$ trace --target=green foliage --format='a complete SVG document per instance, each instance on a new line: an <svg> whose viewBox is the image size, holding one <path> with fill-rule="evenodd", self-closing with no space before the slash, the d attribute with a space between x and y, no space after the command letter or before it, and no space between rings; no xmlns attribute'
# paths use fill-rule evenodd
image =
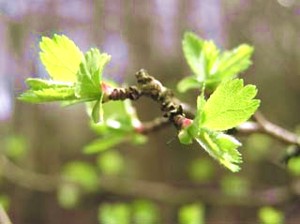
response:
<svg viewBox="0 0 300 224"><path fill-rule="evenodd" d="M247 137L246 141L245 146L246 149L244 154L246 159L248 160L259 161L265 158L267 155L271 146L271 139L267 136L262 134L256 133L257 134L253 134Z"/></svg>
<svg viewBox="0 0 300 224"><path fill-rule="evenodd" d="M147 200L136 200L131 203L104 203L99 206L98 215L98 219L99 223L104 224L117 224L121 223L127 224L125 223L144 224L154 224L159 223L159 213L157 208L155 204Z"/></svg>
<svg viewBox="0 0 300 224"><path fill-rule="evenodd" d="M159 220L159 213L158 209L155 204L149 201L145 200L137 200L132 203L132 217L133 223L138 224L155 224L160 223Z"/></svg>
<svg viewBox="0 0 300 224"><path fill-rule="evenodd" d="M216 90L210 97L206 103L202 106L200 103L200 108L197 109L201 112L200 125L205 128L212 130L218 131L222 131L230 129L236 126L249 119L254 113L257 109L260 103L260 101L256 99L252 99L257 95L257 88L253 85L249 85L243 86L243 80L239 79L235 79L233 80L224 82L220 84Z"/></svg>
<svg viewBox="0 0 300 224"><path fill-rule="evenodd" d="M245 71L251 64L250 58L253 52L253 48L248 45L243 44L236 48L230 51L221 52L217 47L212 41L206 41L198 37L194 33L186 32L182 44L184 55L188 64L193 72L193 75L185 78L178 83L178 89L180 92L184 92L190 89L199 89L204 83L207 88L211 89L215 89L219 83L225 80L231 79L236 77L238 73Z"/></svg>
<svg viewBox="0 0 300 224"><path fill-rule="evenodd" d="M10 197L8 195L4 194L0 194L0 206L1 206L7 211L9 209L10 205Z"/></svg>
<svg viewBox="0 0 300 224"><path fill-rule="evenodd" d="M288 169L291 174L295 176L300 176L300 157L296 157L289 159L288 164Z"/></svg>
<svg viewBox="0 0 300 224"><path fill-rule="evenodd" d="M106 175L116 175L121 174L124 169L124 160L121 154L116 151L108 151L103 153L102 153L98 156L97 160L97 164L102 173Z"/></svg>
<svg viewBox="0 0 300 224"><path fill-rule="evenodd" d="M81 61L77 75L76 95L78 98L89 99L98 99L101 95L102 89L101 85L102 81L102 74L104 67L110 60L110 56L106 54L100 54L99 50L95 48L91 48L85 55L82 61Z"/></svg>
<svg viewBox="0 0 300 224"><path fill-rule="evenodd" d="M184 91L192 88L203 89L202 93L197 100L197 113L191 125L180 130L178 136L182 144L190 144L195 140L213 157L234 173L240 169L238 164L242 162L240 154L237 149L241 144L238 140L222 132L235 127L249 119L259 106L260 101L254 98L257 93L256 87L252 85L244 85L242 79L234 79L237 74L248 68L251 63L250 58L253 52L253 48L247 45L242 45L230 51L222 51L211 41L203 40L192 33L186 33L183 40L182 44L185 57L194 74L179 83L179 90ZM63 35L54 35L52 39L43 37L40 43L41 52L40 56L42 62L52 79L47 80L30 78L26 80L29 89L18 98L27 102L38 103L60 101L66 104L85 102L94 123L92 127L101 137L83 148L85 153L93 153L102 152L124 142L128 142L140 144L145 142L145 137L138 133L141 124L133 108L128 100L120 102L109 102L109 105L103 105L103 101L108 103L110 91L116 86L112 81L103 83L102 76L105 65L109 62L111 57L95 48L92 48L84 54L78 49L75 43ZM214 91L206 102L204 96L205 87Z"/></svg>
<svg viewBox="0 0 300 224"><path fill-rule="evenodd" d="M76 207L79 204L81 195L81 191L79 186L75 184L71 183L62 183L58 188L57 195L57 199L60 206L66 209L72 209Z"/></svg>
<svg viewBox="0 0 300 224"><path fill-rule="evenodd" d="M130 101L127 100L123 101L118 101L112 102L103 105L103 109L104 113L103 122L96 124L92 124L92 128L102 137L95 140L89 144L84 148L84 153L96 153L104 151L125 142L129 142L138 144L142 144L146 141L146 137L138 133L134 130L140 125L140 122L133 107L132 106Z"/></svg>
<svg viewBox="0 0 300 224"><path fill-rule="evenodd" d="M81 102L95 101L92 114L91 115L94 121L97 122L102 119L102 100L103 96L102 85L102 75L104 67L110 61L110 56L104 53L100 53L99 49L93 48L84 54L80 51L73 41L63 35L57 35L55 34L52 39L47 37L43 37L40 43L41 52L40 53L40 58L47 71L52 79L48 80L33 78L27 78L26 83L30 89L19 96L20 100L32 103L42 103L56 101L61 101L67 104Z"/></svg>
<svg viewBox="0 0 300 224"><path fill-rule="evenodd" d="M204 224L205 222L205 210L204 206L200 203L194 203L196 204L191 204L182 206L179 211L178 215L179 215L178 219L180 224Z"/></svg>
<svg viewBox="0 0 300 224"><path fill-rule="evenodd" d="M40 50L41 48L40 56L41 60L47 71L52 79L56 81L69 82L76 82L76 74L79 68L79 65L82 59L82 53L79 49L74 42L64 35L60 35L54 34L52 40L48 37L42 37L40 44Z"/></svg>
<svg viewBox="0 0 300 224"><path fill-rule="evenodd" d="M15 135L11 135L6 138L4 143L5 145L4 149L5 149L4 153L10 158L15 160L23 157L25 154L28 148L28 144L26 140L23 136Z"/></svg>
<svg viewBox="0 0 300 224"><path fill-rule="evenodd" d="M224 194L228 196L237 197L239 197L240 198L248 195L250 191L250 185L247 179L246 179L241 176L240 176L226 175L228 176L224 176L221 180L221 188Z"/></svg>
<svg viewBox="0 0 300 224"><path fill-rule="evenodd" d="M104 224L121 224L119 223L126 224L130 224L130 206L124 203L122 203L110 204L106 203L99 206L98 215L98 219L99 223Z"/></svg>
<svg viewBox="0 0 300 224"><path fill-rule="evenodd" d="M49 74L52 79L56 81L69 82L75 82L77 78L76 79L76 74L79 68L79 65L83 57L82 53L79 49L74 42L64 35L60 35L54 34L53 38L51 39L47 37L42 37L41 41L39 45L41 50L40 54L40 58L42 62Z"/></svg>
<svg viewBox="0 0 300 224"><path fill-rule="evenodd" d="M215 169L213 164L210 159L204 158L199 158L192 160L188 167L188 172L189 176L193 181L200 182L206 182L212 180L212 177L213 179L215 173Z"/></svg>
<svg viewBox="0 0 300 224"><path fill-rule="evenodd" d="M93 192L99 188L99 178L95 167L90 164L86 162L77 161L73 161L64 165L61 172L61 176L63 177L63 180L59 186L57 193L57 198L59 203L62 207L67 209L71 209L77 206L80 201L81 195L85 193Z"/></svg>
<svg viewBox="0 0 300 224"><path fill-rule="evenodd" d="M282 212L281 211L274 208L272 207L267 206L260 208L260 209L258 213L259 219L261 224L283 224L284 222L284 216Z"/></svg>
<svg viewBox="0 0 300 224"><path fill-rule="evenodd" d="M68 183L69 182L76 184L82 188L84 189L84 191L90 192L95 190L98 188L98 184L99 180L95 167L88 163L79 161L73 161L69 163L68 163L63 167L62 174L62 175Z"/></svg>
<svg viewBox="0 0 300 224"><path fill-rule="evenodd" d="M218 160L222 164L233 172L237 172L240 168L237 164L242 162L241 156L237 149L241 144L237 139L221 132L232 128L246 121L255 112L259 105L260 101L255 99L254 98L257 92L256 88L252 85L243 86L243 81L239 79L236 79L222 82L206 102L203 94L198 97L197 102L197 111L193 124L183 129L179 134L180 141L184 144L191 143L192 139L196 140L201 146L206 151L214 158Z"/></svg>
<svg viewBox="0 0 300 224"><path fill-rule="evenodd" d="M74 84L70 83L64 83L56 81L50 80L37 79L31 78L27 78L26 83L30 89L19 96L19 100L20 100L31 103L40 103L56 101L68 101L75 100L77 99L75 95L75 88Z"/></svg>

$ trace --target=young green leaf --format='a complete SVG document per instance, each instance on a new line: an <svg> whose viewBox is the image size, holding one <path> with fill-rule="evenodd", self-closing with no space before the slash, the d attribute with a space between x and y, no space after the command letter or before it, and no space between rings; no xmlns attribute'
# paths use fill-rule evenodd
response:
<svg viewBox="0 0 300 224"><path fill-rule="evenodd" d="M178 91L182 93L185 92L190 89L194 89L199 88L200 84L196 77L194 76L190 76L183 78L177 85L177 87Z"/></svg>
<svg viewBox="0 0 300 224"><path fill-rule="evenodd" d="M221 83L215 91L210 97L207 101L202 107L202 114L199 120L200 123L199 126L212 130L218 131L222 131L227 130L236 126L249 119L251 115L253 115L259 106L261 100L253 99L257 93L257 88L253 85L243 85L243 80L239 79L235 79Z"/></svg>
<svg viewBox="0 0 300 224"><path fill-rule="evenodd" d="M233 137L220 132L216 132L203 129L202 128L198 135L195 139L201 146L211 156L220 162L220 163L233 172L236 172L240 170L240 168L237 164L242 162L241 156L237 149L241 144L240 142Z"/></svg>
<svg viewBox="0 0 300 224"><path fill-rule="evenodd" d="M100 98L102 94L102 89L101 85L102 81L102 74L104 67L110 60L110 56L106 54L100 54L99 50L95 48L91 48L85 55L81 63L80 62L79 70L77 74L76 93L77 98L95 99L96 100Z"/></svg>
<svg viewBox="0 0 300 224"><path fill-rule="evenodd" d="M220 53L220 51L215 44L211 41L207 41L203 40L194 34L190 32L185 33L182 44L184 55L186 60L194 74L185 78L179 82L177 87L180 92L184 92L190 89L200 88L204 83L208 89L214 90L222 81L235 78L238 74L246 70L251 64L250 58L253 53L253 47L243 44L233 50L227 51Z"/></svg>
<svg viewBox="0 0 300 224"><path fill-rule="evenodd" d="M79 65L83 57L82 53L79 49L74 42L64 35L60 35L54 34L53 38L51 39L47 37L42 37L40 44L40 48L41 50L40 54L40 58L47 71L52 79L57 81L70 82L76 82L76 74L79 68Z"/></svg>
<svg viewBox="0 0 300 224"><path fill-rule="evenodd" d="M32 90L40 90L50 88L64 88L73 87L74 85L73 83L65 82L56 81L52 80L47 80L36 78L27 78L26 81L25 80L27 86Z"/></svg>
<svg viewBox="0 0 300 224"><path fill-rule="evenodd" d="M89 154L102 152L112 148L113 147L123 142L124 142L125 136L126 138L125 133L117 133L119 134L114 134L108 135L100 139L97 139L93 141L86 146L84 148L84 153Z"/></svg>
<svg viewBox="0 0 300 224"><path fill-rule="evenodd" d="M18 98L18 99L26 102L35 103L40 103L58 101L71 101L76 99L74 87L55 87L51 88L46 88L38 90L29 90L21 94Z"/></svg>
<svg viewBox="0 0 300 224"><path fill-rule="evenodd" d="M222 80L225 78L232 78L236 77L237 74L242 72L246 70L252 63L250 59L253 53L254 49L250 46L246 44L243 44L230 51L227 51L221 54L221 55L212 68L210 72L211 76L216 79Z"/></svg>
<svg viewBox="0 0 300 224"><path fill-rule="evenodd" d="M214 63L218 57L219 55L219 51L215 44L211 41L207 41L203 40L194 34L190 32L186 32L188 33L185 33L184 38L182 44L184 54L186 59L188 63L195 75L198 82L200 82L204 81L208 78L209 72Z"/></svg>

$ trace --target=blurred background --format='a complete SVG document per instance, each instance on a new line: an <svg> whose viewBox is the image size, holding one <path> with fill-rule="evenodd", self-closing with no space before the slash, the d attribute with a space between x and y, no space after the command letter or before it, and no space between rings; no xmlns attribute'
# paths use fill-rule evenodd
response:
<svg viewBox="0 0 300 224"><path fill-rule="evenodd" d="M214 0L166 0L162 1L114 0L110 1L98 0L0 0L0 148L1 152L0 167L0 200L14 224L101 223L142 223L189 224L189 218L200 224L231 223L300 223L300 193L299 177L300 173L300 161L295 159L285 166L281 161L288 147L259 133L240 138L243 143L241 150L244 162L239 173L233 174L208 157L198 145L181 146L176 138L176 130L172 127L149 134L148 143L141 145L120 144L113 149L94 155L82 154L82 148L98 136L90 128L84 105L61 108L58 104L40 105L31 105L17 101L16 97L26 89L24 79L28 77L48 77L38 58L40 36L51 36L55 33L63 33L69 37L84 51L91 47L97 47L113 56L104 76L120 83L135 84L134 73L143 67L170 88L176 90L176 83L191 72L184 60L181 44L184 31L193 31L203 38L214 40L222 49L231 49L244 42L255 46L254 62L250 69L242 75L246 82L256 84L262 104L260 110L272 121L290 130L299 132L300 62L300 0L232 0L228 1ZM141 120L146 121L160 115L159 108L149 100L143 98L135 104ZM179 98L195 106L196 92L180 95L174 91ZM68 176L79 184L61 183L61 176Z"/></svg>

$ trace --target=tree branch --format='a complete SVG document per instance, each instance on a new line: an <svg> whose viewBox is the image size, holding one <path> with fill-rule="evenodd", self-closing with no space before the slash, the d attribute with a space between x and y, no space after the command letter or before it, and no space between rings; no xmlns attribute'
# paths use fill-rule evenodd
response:
<svg viewBox="0 0 300 224"><path fill-rule="evenodd" d="M169 123L173 123L177 129L183 128L186 124L190 124L195 115L195 109L175 98L173 92L169 89L162 85L162 83L150 75L143 69L142 69L136 73L138 85L125 88L108 88L105 84L104 87L108 95L103 102L106 102L110 100L125 100L123 99L137 100L142 96L146 96L159 103L163 114L163 118L156 118L149 122L142 123L141 127L137 129L137 132L144 134L148 134L150 132L156 131L167 126ZM248 121L235 128L228 131L231 134L242 134L263 133L286 144L298 146L296 148L290 156L300 155L300 139L298 135L283 128L269 121L263 116L261 112L257 112L253 117L255 121Z"/></svg>
<svg viewBox="0 0 300 224"><path fill-rule="evenodd" d="M176 186L165 183L156 182L144 180L129 179L110 176L99 176L99 187L103 193L110 193L121 196L138 198L141 197L159 202L173 204L179 204L191 202L199 199L205 203L217 205L230 205L253 206L259 206L267 204L272 204L274 205L284 203L294 196L300 196L299 185L300 187L300 180L296 181L287 186L274 187L266 190L256 189L243 197L225 196L220 189L206 185L188 186ZM61 184L66 180L58 175L52 175L38 174L34 172L26 170L17 166L2 154L0 164L3 171L2 174L13 183L31 190L43 192L51 192L56 191Z"/></svg>

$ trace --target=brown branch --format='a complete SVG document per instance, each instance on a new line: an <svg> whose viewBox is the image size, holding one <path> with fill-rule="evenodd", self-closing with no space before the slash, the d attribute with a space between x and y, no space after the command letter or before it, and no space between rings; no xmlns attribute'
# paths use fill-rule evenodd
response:
<svg viewBox="0 0 300 224"><path fill-rule="evenodd" d="M0 158L0 167L2 171L1 173L5 178L18 185L29 189L38 191L45 192L53 191L57 186L59 182L60 182L59 177L47 175L39 174L36 173L31 171L22 169L11 162L8 158L3 155Z"/></svg>
<svg viewBox="0 0 300 224"><path fill-rule="evenodd" d="M108 86L104 83L103 87L105 94L103 101L103 103L107 102L110 100L126 100L124 99L137 100L142 96L146 96L159 103L161 110L163 113L163 117L168 118L168 121L172 123L179 129L182 127L183 121L186 117L184 113L182 103L178 99L174 97L173 92L169 89L162 85L162 83L153 77L148 74L146 70L142 69L136 73L136 77L138 85L125 88L113 88ZM161 126L166 126L167 120L159 118L153 120L153 123L145 123L145 130L140 131L147 133L151 131L157 130Z"/></svg>
<svg viewBox="0 0 300 224"><path fill-rule="evenodd" d="M121 196L128 197L138 198L140 197L164 203L173 204L180 204L200 200L207 204L228 205L259 206L267 204L272 204L274 205L283 203L289 200L294 196L300 196L299 185L300 187L300 180L293 182L289 185L280 187L276 187L264 190L254 189L252 193L243 197L225 196L220 189L206 185L190 186L176 186L165 183L144 180L128 179L118 177L106 176L99 176L99 187L102 193L110 193ZM46 192L54 192L66 180L58 175L50 175L40 174L20 168L13 163L2 154L0 164L3 172L2 173L5 177L13 183L18 185L35 191Z"/></svg>
<svg viewBox="0 0 300 224"><path fill-rule="evenodd" d="M289 131L267 120L260 112L256 112L256 113L254 116L255 119L262 130L262 132L267 134L283 142L288 144L292 144L300 146L300 143L299 138L296 134Z"/></svg>
<svg viewBox="0 0 300 224"><path fill-rule="evenodd" d="M111 100L122 100L126 99L137 100L142 96L146 96L159 103L163 114L164 118L156 118L152 121L143 123L141 127L136 130L140 133L147 134L150 132L156 131L167 126L168 123L173 123L177 129L181 129L185 125L190 124L192 119L194 118L195 110L188 105L175 98L171 90L162 85L162 83L150 75L143 69L142 69L136 73L138 85L127 88L110 88L107 92L108 96L104 98L104 102ZM232 134L242 134L263 133L286 144L297 146L296 152L292 155L296 155L300 154L300 139L296 134L285 129L267 120L260 112L257 112L253 117L256 121L248 121L229 131ZM104 85L104 89L108 87Z"/></svg>

